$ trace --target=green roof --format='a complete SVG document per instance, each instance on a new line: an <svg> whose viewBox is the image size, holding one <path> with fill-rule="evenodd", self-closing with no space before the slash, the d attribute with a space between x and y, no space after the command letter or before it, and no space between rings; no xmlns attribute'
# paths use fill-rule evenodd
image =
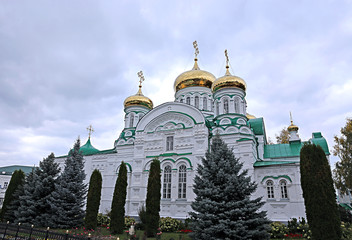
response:
<svg viewBox="0 0 352 240"><path fill-rule="evenodd" d="M99 150L93 147L91 143L90 138L88 138L87 143L80 147L80 151L82 151L82 155L91 155L96 153L100 151Z"/></svg>
<svg viewBox="0 0 352 240"><path fill-rule="evenodd" d="M265 145L264 148L264 158L280 158L295 157L299 157L301 148L305 142L295 141L293 142L288 143L290 144L277 144ZM330 155L329 149L327 143L325 139L320 132L317 132L312 134L312 138L310 140L311 143L321 146L324 151L326 155Z"/></svg>
<svg viewBox="0 0 352 240"><path fill-rule="evenodd" d="M302 146L302 143L300 142L292 142L294 143L286 144L278 144L264 145L264 158L279 158L292 157L296 157L300 155L300 150Z"/></svg>
<svg viewBox="0 0 352 240"><path fill-rule="evenodd" d="M30 173L33 170L34 166L33 167L29 166L13 165L10 166L0 167L0 174L5 175L12 175L12 174L15 170L19 170L20 169L26 174Z"/></svg>
<svg viewBox="0 0 352 240"><path fill-rule="evenodd" d="M255 135L264 135L265 132L264 127L264 123L263 118L254 118L256 119L251 119L248 121L250 124L251 128L252 128Z"/></svg>
<svg viewBox="0 0 352 240"><path fill-rule="evenodd" d="M315 143L313 144L321 146L325 153L325 154L330 155L329 149L327 143L327 142L320 132L316 132L312 134L312 139L310 139L312 143Z"/></svg>

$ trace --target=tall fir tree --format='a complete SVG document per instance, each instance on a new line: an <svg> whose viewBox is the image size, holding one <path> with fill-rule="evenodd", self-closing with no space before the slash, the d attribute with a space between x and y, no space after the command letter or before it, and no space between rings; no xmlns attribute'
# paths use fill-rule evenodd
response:
<svg viewBox="0 0 352 240"><path fill-rule="evenodd" d="M99 170L95 169L92 174L90 179L88 192L87 197L86 213L85 220L85 225L86 229L95 229L97 226L97 217L99 209L101 197L102 181L102 176Z"/></svg>
<svg viewBox="0 0 352 240"><path fill-rule="evenodd" d="M154 159L151 164L149 173L147 189L146 204L146 226L145 226L148 237L151 237L156 235L157 230L159 226L160 214L160 210L161 188L161 181L160 160Z"/></svg>
<svg viewBox="0 0 352 240"><path fill-rule="evenodd" d="M125 224L125 206L127 191L127 169L126 164L122 161L120 165L119 170L118 177L116 181L114 192L111 209L110 231L115 234L119 234L123 233L124 228Z"/></svg>
<svg viewBox="0 0 352 240"><path fill-rule="evenodd" d="M79 227L83 225L83 221L85 214L83 207L87 190L87 186L84 182L85 176L83 158L80 148L80 140L79 137L74 145L73 151L71 150L65 161L64 171L62 173L58 178L55 188L50 197L51 215L47 220L48 226L58 228L66 228Z"/></svg>
<svg viewBox="0 0 352 240"><path fill-rule="evenodd" d="M11 179L7 188L4 199L1 212L0 213L0 220L4 221L5 220L13 220L14 216L14 212L13 209L9 208L9 207L13 201L16 201L16 195L14 194L17 189L18 189L24 184L25 176L24 172L20 169L19 170L15 170L12 175Z"/></svg>
<svg viewBox="0 0 352 240"><path fill-rule="evenodd" d="M315 144L307 143L302 148L300 154L301 187L302 187L305 206L308 223L312 232L313 239L326 240L338 240L341 238L340 217L334 188L330 166L323 149Z"/></svg>
<svg viewBox="0 0 352 240"><path fill-rule="evenodd" d="M38 181L36 185L36 189L33 201L36 201L36 212L37 214L33 222L35 226L47 227L47 219L50 218L52 214L50 202L50 198L51 194L55 191L55 184L57 180L58 175L60 172L59 164L55 162L55 157L52 152L49 156L39 163L39 168L36 169L36 174L38 177Z"/></svg>
<svg viewBox="0 0 352 240"><path fill-rule="evenodd" d="M20 189L19 198L19 206L17 210L15 212L15 223L32 224L37 215L36 210L37 203L34 199L34 196L36 192L38 181L38 176L36 175L36 171L34 168L31 173L28 174L25 180L25 182L22 189Z"/></svg>
<svg viewBox="0 0 352 240"><path fill-rule="evenodd" d="M260 207L264 204L261 200L261 198L251 199L251 195L256 189L256 184L252 182L247 170L242 169L243 164L240 161L221 139L219 136L215 136L212 140L210 151L208 151L197 169L197 174L194 181L194 192L196 195L195 201L191 205L194 211L190 213L193 220L192 227L192 239L201 240L207 239L220 240L249 239L253 240L262 239L270 239L267 231L269 222L266 217L266 212L260 211Z"/></svg>

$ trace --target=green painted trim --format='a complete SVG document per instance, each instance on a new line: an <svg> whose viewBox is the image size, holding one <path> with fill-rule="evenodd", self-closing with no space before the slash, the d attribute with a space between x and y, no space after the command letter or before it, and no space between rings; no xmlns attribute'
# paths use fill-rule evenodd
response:
<svg viewBox="0 0 352 240"><path fill-rule="evenodd" d="M346 203L340 203L339 205L343 207L347 210L351 211L352 209L351 205Z"/></svg>
<svg viewBox="0 0 352 240"><path fill-rule="evenodd" d="M173 169L171 170L177 171L177 169Z"/></svg>
<svg viewBox="0 0 352 240"><path fill-rule="evenodd" d="M182 160L182 159L187 161L188 161L188 162L192 169L193 167L191 162L188 158L184 157L180 157L182 158L179 158L175 161Z"/></svg>
<svg viewBox="0 0 352 240"><path fill-rule="evenodd" d="M246 138L242 138L236 141L237 142L248 141L249 140L254 142L254 139Z"/></svg>
<svg viewBox="0 0 352 240"><path fill-rule="evenodd" d="M161 162L161 163L165 161L173 161L171 162L175 163L175 160L168 158L167 159L163 159Z"/></svg>
<svg viewBox="0 0 352 240"><path fill-rule="evenodd" d="M179 95L182 96L186 96L188 94L192 95L197 94L201 95L208 94L209 97L211 97L211 94L205 93L206 92L202 93L200 93L195 91L193 92L188 92L185 94Z"/></svg>
<svg viewBox="0 0 352 240"><path fill-rule="evenodd" d="M166 153L162 154L154 156L146 156L146 158L155 158L169 156L181 156L186 155L190 155L193 153L179 153L181 154L175 153Z"/></svg>
<svg viewBox="0 0 352 240"><path fill-rule="evenodd" d="M222 117L235 116L244 117L246 120L246 116L242 114L236 113L228 113L226 114L222 114L218 115L213 119L216 120L217 120Z"/></svg>
<svg viewBox="0 0 352 240"><path fill-rule="evenodd" d="M256 161L253 165L253 167L261 167L277 165L281 165L290 164L299 163L299 161Z"/></svg>
<svg viewBox="0 0 352 240"><path fill-rule="evenodd" d="M281 178L285 178L291 182L292 184L292 182L291 178L287 175L281 175L277 176L267 176L263 177L263 179L261 181L262 184L264 180L270 178L277 179Z"/></svg>
<svg viewBox="0 0 352 240"><path fill-rule="evenodd" d="M129 163L125 163L128 167L130 171L131 173L132 171L132 167Z"/></svg>
<svg viewBox="0 0 352 240"><path fill-rule="evenodd" d="M149 172L149 170L144 170L144 172Z"/></svg>

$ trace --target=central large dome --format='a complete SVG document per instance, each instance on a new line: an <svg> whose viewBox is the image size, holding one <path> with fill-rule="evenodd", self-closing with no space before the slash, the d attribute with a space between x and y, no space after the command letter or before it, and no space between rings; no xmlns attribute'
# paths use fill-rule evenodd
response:
<svg viewBox="0 0 352 240"><path fill-rule="evenodd" d="M206 71L200 70L197 63L197 59L196 57L193 69L189 71L187 71L179 75L176 79L174 84L174 88L175 92L188 87L198 87L196 86L211 88L212 84L215 80L216 79L214 75Z"/></svg>

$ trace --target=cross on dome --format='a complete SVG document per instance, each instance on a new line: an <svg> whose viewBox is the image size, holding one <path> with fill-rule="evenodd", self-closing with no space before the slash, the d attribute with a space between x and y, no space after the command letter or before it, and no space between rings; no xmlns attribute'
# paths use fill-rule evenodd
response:
<svg viewBox="0 0 352 240"><path fill-rule="evenodd" d="M87 129L89 137L90 139L92 132L94 132L94 130L92 126L93 125L89 125L86 129Z"/></svg>
<svg viewBox="0 0 352 240"><path fill-rule="evenodd" d="M199 53L199 51L197 41L194 41L193 44L193 46L195 50L195 57L197 60L197 57Z"/></svg>
<svg viewBox="0 0 352 240"><path fill-rule="evenodd" d="M142 86L142 83L145 79L142 71L139 71L137 74L140 79L139 81L140 85L139 83L139 88L143 87Z"/></svg>

